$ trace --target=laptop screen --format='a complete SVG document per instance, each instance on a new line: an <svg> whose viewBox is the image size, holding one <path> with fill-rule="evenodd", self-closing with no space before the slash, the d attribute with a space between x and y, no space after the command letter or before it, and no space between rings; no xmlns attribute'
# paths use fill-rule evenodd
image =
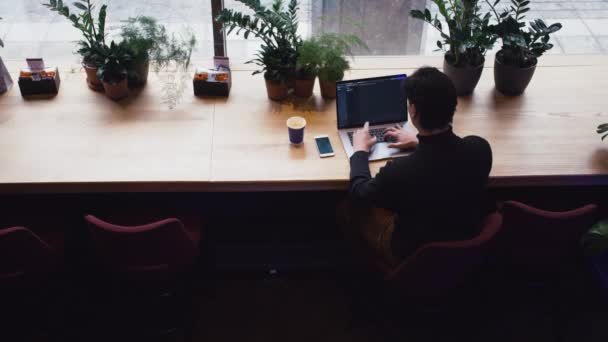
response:
<svg viewBox="0 0 608 342"><path fill-rule="evenodd" d="M401 90L402 84L406 77L405 74L365 79L343 81L337 83L337 101L338 129L362 127L366 121L370 121L370 125L374 125L403 122L407 121L407 114L406 101L402 94Z"/></svg>

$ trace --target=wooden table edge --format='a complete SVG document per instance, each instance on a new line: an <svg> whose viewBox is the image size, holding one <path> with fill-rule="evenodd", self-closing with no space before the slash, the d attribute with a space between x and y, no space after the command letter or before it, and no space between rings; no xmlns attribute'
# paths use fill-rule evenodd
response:
<svg viewBox="0 0 608 342"><path fill-rule="evenodd" d="M199 192L203 193L220 192L260 192L317 191L347 191L349 183L347 180L297 181L277 180L279 181L220 181L216 182L196 181L120 182L69 182L47 183L0 183L0 194L61 194L94 193L124 193L133 192L150 193L154 192L161 193L184 193ZM608 186L608 174L606 175L565 175L543 176L490 177L488 188L529 187L549 187L562 186L566 187L583 186Z"/></svg>

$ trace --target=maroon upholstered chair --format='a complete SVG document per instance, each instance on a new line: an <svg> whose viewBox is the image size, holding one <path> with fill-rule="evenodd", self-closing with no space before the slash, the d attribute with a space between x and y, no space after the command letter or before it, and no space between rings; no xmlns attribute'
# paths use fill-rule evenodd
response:
<svg viewBox="0 0 608 342"><path fill-rule="evenodd" d="M553 212L541 210L515 201L505 202L502 208L503 220L503 228L497 236L493 248L496 263L511 269L533 274L557 272L562 270L564 265L571 264L580 254L579 242L581 237L591 226L595 221L597 205L589 205L573 210L562 212Z"/></svg>
<svg viewBox="0 0 608 342"><path fill-rule="evenodd" d="M53 271L57 265L56 255L54 250L45 242L32 232L26 228L22 227L13 227L0 230L0 286L5 287L26 287L35 283Z"/></svg>
<svg viewBox="0 0 608 342"><path fill-rule="evenodd" d="M99 294L95 296L100 310L94 314L101 315L95 321L101 323L100 330L109 335L103 338L112 340L118 337L136 340L140 340L173 334L185 328L189 295L188 286L191 274L199 255L199 234L193 234L186 230L180 220L171 218L144 225L127 227L111 224L88 214L85 218L90 228L93 259L98 267L93 277L95 281L90 287Z"/></svg>
<svg viewBox="0 0 608 342"><path fill-rule="evenodd" d="M88 214L85 218L90 227L94 258L105 271L118 274L132 280L154 280L169 279L190 270L199 254L198 248L200 235L189 233L178 219L172 218L144 225L131 227L115 225L101 220Z"/></svg>
<svg viewBox="0 0 608 342"><path fill-rule="evenodd" d="M425 299L431 297L441 297L462 286L470 275L481 268L486 256L489 243L501 228L502 218L500 214L494 213L487 216L484 220L480 234L472 240L429 243L421 247L412 255L405 259L402 263L392 270L385 268L386 272L385 280L405 296L409 298Z"/></svg>
<svg viewBox="0 0 608 342"><path fill-rule="evenodd" d="M581 237L595 223L596 205L587 205L577 209L561 212L554 212L542 210L514 201L504 203L502 208L503 220L503 227L495 239L492 248L492 278L491 287L494 292L500 292L501 296L492 297L493 306L504 308L522 301L539 307L551 320L553 332L558 339L563 339L564 329L567 325L571 305L577 305L577 295L580 291L583 267L577 267L577 263L582 262L582 252L579 245Z"/></svg>

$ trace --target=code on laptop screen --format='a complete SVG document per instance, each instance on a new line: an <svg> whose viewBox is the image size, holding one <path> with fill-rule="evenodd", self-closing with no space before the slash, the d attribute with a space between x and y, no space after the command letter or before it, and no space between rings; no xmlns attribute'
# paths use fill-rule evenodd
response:
<svg viewBox="0 0 608 342"><path fill-rule="evenodd" d="M387 77L355 80L338 83L337 88L337 97L338 129L347 128L362 127L366 121L370 121L370 125L403 122L407 121L407 114L406 101L401 92L402 83L406 78L405 74Z"/></svg>

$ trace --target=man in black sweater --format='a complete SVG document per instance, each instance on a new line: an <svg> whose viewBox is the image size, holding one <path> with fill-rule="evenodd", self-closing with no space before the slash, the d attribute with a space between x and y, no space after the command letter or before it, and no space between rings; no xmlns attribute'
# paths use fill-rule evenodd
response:
<svg viewBox="0 0 608 342"><path fill-rule="evenodd" d="M387 262L393 264L411 254L419 246L434 241L466 240L475 237L479 232L481 220L493 207L486 197L486 185L492 164L492 151L487 141L477 136L459 137L452 132L452 120L457 104L456 91L450 79L435 68L424 67L418 70L406 79L403 88L404 95L408 101L408 110L412 123L418 131L417 136L400 126L385 130L385 136L393 138L395 147L414 150L410 155L394 160L381 169L374 179L371 175L368 160L370 150L377 141L369 135L368 124L354 134L353 143L355 154L350 158L351 170L350 196L357 210L351 210L347 224L361 237L374 247ZM375 209L361 210L372 207L385 209L384 213Z"/></svg>

